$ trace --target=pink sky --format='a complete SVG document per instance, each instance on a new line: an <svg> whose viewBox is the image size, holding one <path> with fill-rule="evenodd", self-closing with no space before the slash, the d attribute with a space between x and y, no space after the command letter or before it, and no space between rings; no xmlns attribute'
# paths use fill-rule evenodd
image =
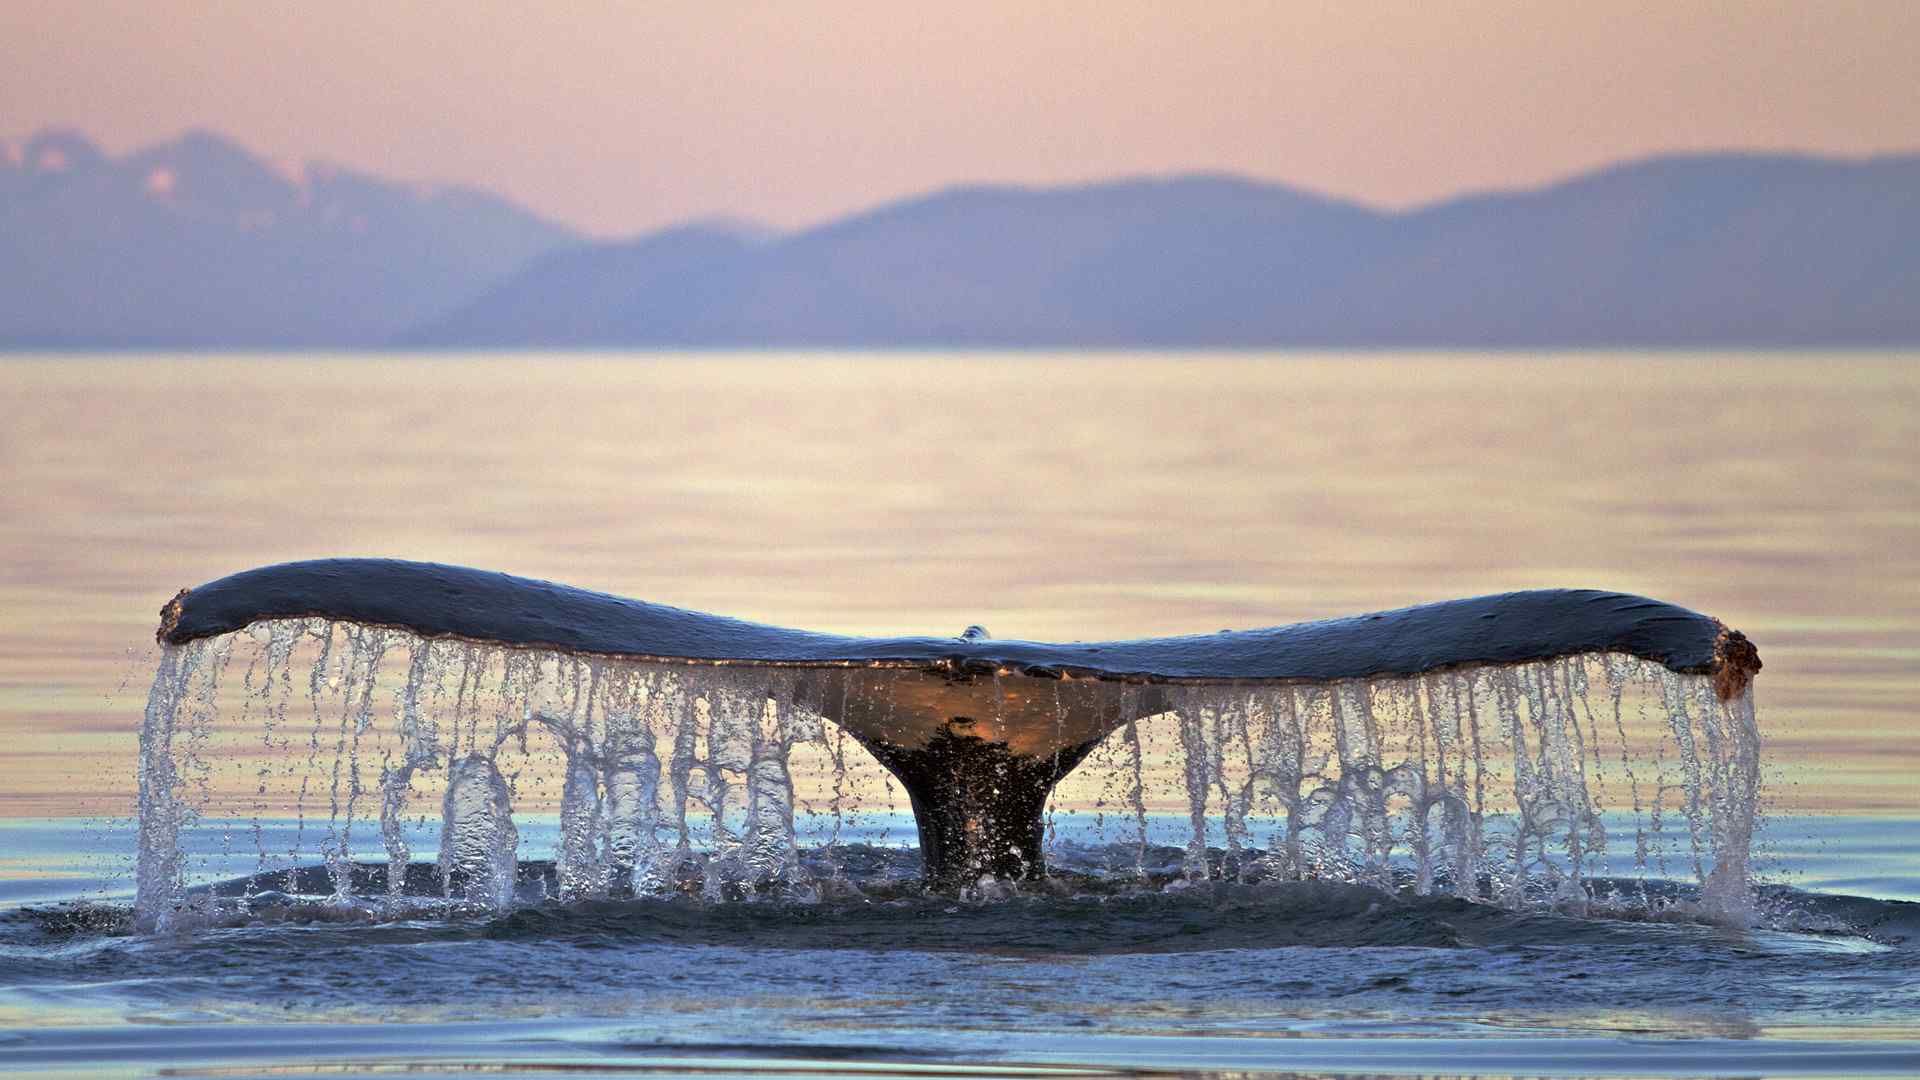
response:
<svg viewBox="0 0 1920 1080"><path fill-rule="evenodd" d="M50 124L77 127L119 152L205 126L278 158L323 158L399 178L480 184L591 232L619 235L697 216L728 215L793 226L959 181L1058 183L1126 174L1225 169L1397 207L1477 188L1536 184L1618 159L1665 151L1740 147L1854 154L1920 149L1920 95L1915 78L1920 6L1910 0L1363 3L1190 4L1101 2L595 4L330 2L326 3L10 0L0 6L0 134L21 135Z"/></svg>

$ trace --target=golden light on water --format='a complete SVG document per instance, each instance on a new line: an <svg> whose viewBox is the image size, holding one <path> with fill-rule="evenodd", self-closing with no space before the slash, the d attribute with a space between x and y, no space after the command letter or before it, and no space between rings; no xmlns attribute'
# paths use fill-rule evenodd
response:
<svg viewBox="0 0 1920 1080"><path fill-rule="evenodd" d="M317 357L26 357L0 365L0 746L0 815L124 811L133 784L135 736L158 608L179 589L254 565L328 555L384 555L468 564L778 624L835 632L955 634L978 622L1000 637L1068 641L1253 627L1517 588L1587 585L1643 593L1716 615L1754 638L1767 664L1756 686L1779 810L1914 812L1920 741L1911 724L1920 664L1920 357L1849 354L1633 356L1095 356L1034 353L962 357L773 354L630 357L564 355L383 360Z"/></svg>

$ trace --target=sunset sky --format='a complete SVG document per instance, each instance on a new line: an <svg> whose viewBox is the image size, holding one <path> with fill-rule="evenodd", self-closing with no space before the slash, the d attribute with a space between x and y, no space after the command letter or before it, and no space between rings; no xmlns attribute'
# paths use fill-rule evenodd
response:
<svg viewBox="0 0 1920 1080"><path fill-rule="evenodd" d="M1665 151L1743 147L1857 154L1920 149L1920 97L1913 72L1920 3L1888 2L1407 3L1143 4L980 0L967 4L603 4L443 3L64 2L12 0L0 7L0 136L75 126L117 153L204 126L280 159L324 159L400 178L479 184L597 234L623 234L694 217L721 215L799 226L893 197L963 181L1056 183L1124 174L1225 169L1397 207L1476 188L1535 184L1618 159Z"/></svg>

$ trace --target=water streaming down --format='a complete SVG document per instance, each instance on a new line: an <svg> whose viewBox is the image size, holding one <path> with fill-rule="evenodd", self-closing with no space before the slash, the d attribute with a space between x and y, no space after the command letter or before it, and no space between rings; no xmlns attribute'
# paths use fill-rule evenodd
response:
<svg viewBox="0 0 1920 1080"><path fill-rule="evenodd" d="M1723 703L1708 676L1680 674L1633 656L1598 654L1385 679L1188 689L1167 726L1131 721L1094 752L1084 776L1068 778L1059 791L1115 811L1116 828L1134 833L1132 864L1145 874L1155 846L1179 850L1178 873L1186 879L1293 880L1325 877L1512 906L1646 901L1631 879L1682 877L1700 887L1703 902L1726 914L1746 903L1748 857L1759 808L1760 743L1750 687ZM1150 836L1148 806L1180 808L1178 825ZM1649 724L1648 707L1658 709L1660 725ZM1142 779L1158 772L1162 789Z"/></svg>
<svg viewBox="0 0 1920 1080"><path fill-rule="evenodd" d="M268 818L291 813L299 829L286 850L260 848L252 904L271 888L295 893L296 869L319 858L332 885L328 903L414 910L425 892L440 902L498 910L518 902L682 893L714 901L773 898L805 902L845 883L839 832L849 817L898 805L900 792L883 766L889 747L855 739L826 715L904 717L921 673L876 667L671 663L427 638L397 629L307 618L261 620L240 631L164 646L142 729L137 922L155 930L204 914L213 896L192 890L178 835L206 815ZM1744 903L1758 801L1759 745L1750 685L1722 701L1711 674L1684 674L1623 653L1595 653L1372 679L1195 682L1171 687L1115 678L1038 676L1004 668L983 679L991 716L953 718L940 736L956 746L1004 747L1022 738L1007 718L1042 701L1057 733L1092 715L1104 737L1075 752L1052 751L1057 765L1087 759L1054 790L1052 806L1098 813L1094 835L1048 836L1045 859L1055 877L1136 888L1178 888L1209 880L1261 882L1325 879L1457 896L1503 906L1653 903L1646 880L1691 880L1707 907L1734 912ZM531 872L515 819L558 813L551 873ZM437 813L441 845L424 890L407 840ZM1020 784L1017 755L986 756L990 784ZM802 837L818 844L819 858L803 858Z"/></svg>

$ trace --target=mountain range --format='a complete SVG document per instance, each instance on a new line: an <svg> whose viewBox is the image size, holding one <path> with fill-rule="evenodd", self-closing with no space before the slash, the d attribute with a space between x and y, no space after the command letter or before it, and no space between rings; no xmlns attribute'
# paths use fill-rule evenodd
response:
<svg viewBox="0 0 1920 1080"><path fill-rule="evenodd" d="M201 133L115 161L70 133L11 143L0 170L0 345L39 346L755 347L760 346L1170 346L1486 347L1920 345L1920 155L1843 160L1784 154L1722 153L1646 158L1532 190L1480 194L1396 212L1233 176L1193 175L1049 188L978 186L949 189L791 233L700 223L618 242L592 242L480 191L416 187L320 166L289 176L217 137Z"/></svg>
<svg viewBox="0 0 1920 1080"><path fill-rule="evenodd" d="M578 235L485 192L455 187L431 188L400 183L321 163L283 170L216 135L200 132L114 160L76 133L55 131L0 146L0 347L346 347L379 345L471 299L540 254L581 241Z"/></svg>

